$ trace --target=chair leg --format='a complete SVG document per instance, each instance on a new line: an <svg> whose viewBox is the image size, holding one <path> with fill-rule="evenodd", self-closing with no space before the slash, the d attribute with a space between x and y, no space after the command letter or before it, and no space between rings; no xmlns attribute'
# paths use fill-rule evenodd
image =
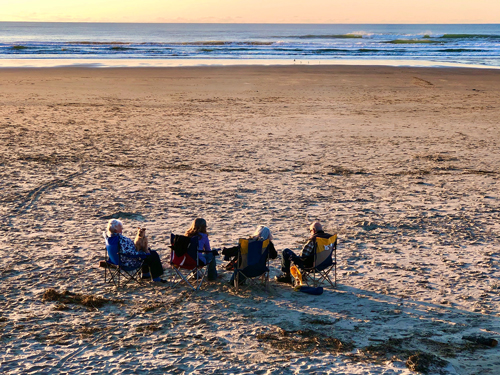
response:
<svg viewBox="0 0 500 375"><path fill-rule="evenodd" d="M334 270L334 280L335 286L334 286L336 289L337 285L337 267L335 263Z"/></svg>

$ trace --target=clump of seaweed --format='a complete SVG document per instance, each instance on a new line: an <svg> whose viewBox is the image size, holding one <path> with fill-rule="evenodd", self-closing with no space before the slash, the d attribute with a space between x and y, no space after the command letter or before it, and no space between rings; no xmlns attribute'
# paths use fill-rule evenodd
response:
<svg viewBox="0 0 500 375"><path fill-rule="evenodd" d="M99 327L95 327L83 326L77 330L77 332L82 334L89 335L93 334L97 332L101 332L102 330L103 329Z"/></svg>
<svg viewBox="0 0 500 375"><path fill-rule="evenodd" d="M54 301L58 302L57 306L61 306L69 304L74 304L81 305L86 307L95 308L99 308L103 306L108 303L120 303L123 301L117 300L112 300L97 296L87 295L80 294L67 291L63 291L62 293L58 292L54 289L50 288L45 291L42 298L42 301Z"/></svg>
<svg viewBox="0 0 500 375"><path fill-rule="evenodd" d="M444 367L447 362L432 354L418 351L413 354L409 356L408 360L406 361L406 365L410 370L420 372L427 374L432 367Z"/></svg>
<svg viewBox="0 0 500 375"><path fill-rule="evenodd" d="M361 352L365 355L364 359L367 359L376 363L380 363L385 361L389 358L395 359L401 361L405 361L407 367L411 370L424 373L428 373L431 368L437 368L444 367L447 363L446 361L433 354L427 353L417 350L404 349L404 345L409 340L405 339L388 338L390 339L379 344L371 345L362 349Z"/></svg>
<svg viewBox="0 0 500 375"><path fill-rule="evenodd" d="M361 350L366 355L373 357L380 357L385 356L389 354L393 354L400 353L406 354L407 351L401 349L404 339L389 338L388 340L383 342L379 344L370 345Z"/></svg>
<svg viewBox="0 0 500 375"><path fill-rule="evenodd" d="M165 305L162 303L151 303L153 304L149 304L143 307L142 310L144 312L148 312L156 310L161 308Z"/></svg>
<svg viewBox="0 0 500 375"><path fill-rule="evenodd" d="M358 175L365 174L367 173L363 170L354 170L342 167L343 166L333 166L331 170L326 173L328 175L340 175L344 176L351 175Z"/></svg>
<svg viewBox="0 0 500 375"><path fill-rule="evenodd" d="M135 328L136 332L140 332L151 333L161 330L161 325L150 323L151 324L146 324Z"/></svg>
<svg viewBox="0 0 500 375"><path fill-rule="evenodd" d="M435 153L437 154L423 154L415 155L414 158L416 159L420 159L435 162L457 161L459 160L458 158L440 153Z"/></svg>
<svg viewBox="0 0 500 375"><path fill-rule="evenodd" d="M341 342L339 339L323 335L323 334L310 330L287 331L280 328L275 332L269 332L257 335L257 339L266 343L277 349L299 352L309 352L316 349L319 350L333 352L345 352L352 351L354 347L353 343L350 342L346 343Z"/></svg>

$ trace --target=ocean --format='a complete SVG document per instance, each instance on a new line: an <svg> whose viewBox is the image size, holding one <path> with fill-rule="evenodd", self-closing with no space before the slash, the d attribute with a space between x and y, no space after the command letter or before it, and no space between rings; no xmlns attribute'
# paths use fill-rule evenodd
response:
<svg viewBox="0 0 500 375"><path fill-rule="evenodd" d="M102 66L169 65L231 64L248 63L263 64L275 62L284 63L326 63L451 66L500 67L500 24L413 24L409 25L353 24L147 24L121 23L56 23L0 22L0 66L29 66L41 62L44 66L81 64L90 63Z"/></svg>

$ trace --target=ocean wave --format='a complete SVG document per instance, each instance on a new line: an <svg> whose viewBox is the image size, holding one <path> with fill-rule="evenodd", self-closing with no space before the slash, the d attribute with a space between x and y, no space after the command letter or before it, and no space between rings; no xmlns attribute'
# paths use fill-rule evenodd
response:
<svg viewBox="0 0 500 375"><path fill-rule="evenodd" d="M329 48L326 48L322 49L318 49L306 51L306 52L310 52L313 54L319 54L336 53L340 53L338 52L344 53L348 53L352 51L345 49Z"/></svg>
<svg viewBox="0 0 500 375"><path fill-rule="evenodd" d="M25 50L30 48L30 47L22 45L14 45L10 47L11 49L16 50Z"/></svg>
<svg viewBox="0 0 500 375"><path fill-rule="evenodd" d="M487 50L477 49L456 48L449 48L447 49L440 49L436 51L438 52L457 53L462 53L462 52L466 53L470 53L487 52Z"/></svg>
<svg viewBox="0 0 500 375"><path fill-rule="evenodd" d="M114 51L121 51L134 50L134 48L119 46L112 46L110 49Z"/></svg>
<svg viewBox="0 0 500 375"><path fill-rule="evenodd" d="M114 41L107 42L101 41L68 41L66 42L46 42L45 45L53 45L98 46L117 46L117 48L123 46L142 45L163 47L172 45L175 46L209 46L240 45L263 46L272 45L276 42L268 41L205 41L183 42L144 42L138 43ZM12 46L20 49L21 47L30 48L26 46Z"/></svg>
<svg viewBox="0 0 500 375"><path fill-rule="evenodd" d="M279 36L275 36L274 38L297 39L359 39L363 38L364 34L360 34L350 33L348 34L313 34L301 35Z"/></svg>
<svg viewBox="0 0 500 375"><path fill-rule="evenodd" d="M385 41L381 43L394 44L443 44L443 42L441 41L437 41L426 39L395 39L397 40Z"/></svg>
<svg viewBox="0 0 500 375"><path fill-rule="evenodd" d="M215 46L236 45L240 45L261 46L266 46L275 44L272 42L250 41L239 41L241 42L235 41L199 41L195 42L188 42L170 43L166 43L169 45L192 46Z"/></svg>
<svg viewBox="0 0 500 375"><path fill-rule="evenodd" d="M133 43L127 42L121 42L115 41L111 42L93 41L78 41L74 42L66 42L65 44L84 45L128 45Z"/></svg>
<svg viewBox="0 0 500 375"><path fill-rule="evenodd" d="M445 34L438 38L447 39L500 39L500 35L480 34Z"/></svg>

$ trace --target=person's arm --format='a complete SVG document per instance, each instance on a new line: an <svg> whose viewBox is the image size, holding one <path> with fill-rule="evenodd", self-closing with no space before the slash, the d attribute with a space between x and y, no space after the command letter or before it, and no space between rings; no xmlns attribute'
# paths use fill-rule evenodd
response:
<svg viewBox="0 0 500 375"><path fill-rule="evenodd" d="M202 251L205 252L211 252L211 250L208 236L206 235L202 235L202 242L203 246Z"/></svg>
<svg viewBox="0 0 500 375"><path fill-rule="evenodd" d="M143 259L147 257L149 255L145 253L140 253L136 250L134 242L130 239L122 235L121 234L119 238L121 250L121 254L129 258L139 258Z"/></svg>
<svg viewBox="0 0 500 375"><path fill-rule="evenodd" d="M313 255L314 254L315 242L314 240L309 240L304 246L301 253L301 257L303 258L307 258Z"/></svg>
<svg viewBox="0 0 500 375"><path fill-rule="evenodd" d="M271 259L276 259L278 255L273 243L270 240L268 247L268 257Z"/></svg>

